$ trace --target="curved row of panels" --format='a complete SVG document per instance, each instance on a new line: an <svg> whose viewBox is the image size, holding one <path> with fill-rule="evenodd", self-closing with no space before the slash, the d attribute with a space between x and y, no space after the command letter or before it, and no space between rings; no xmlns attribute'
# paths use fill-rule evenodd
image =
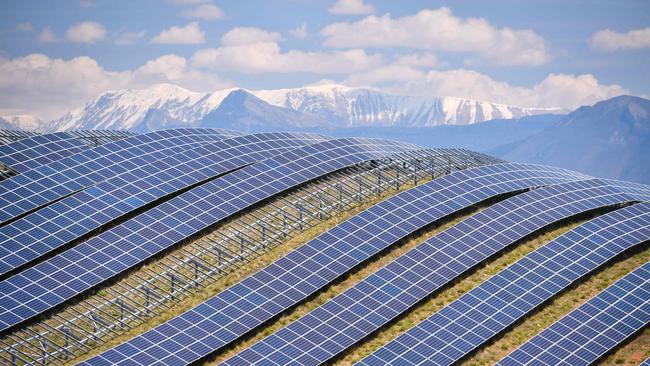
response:
<svg viewBox="0 0 650 366"><path fill-rule="evenodd" d="M0 331L5 331L49 310L122 273L204 229L270 197L317 178L353 165L398 154L420 154L422 159L440 156L463 163L468 166L495 161L484 156L461 150L447 150L423 151L420 147L392 141L371 139L346 139L326 140L323 136L300 134L262 134L208 143L198 147L185 147L183 151L148 164L138 159L139 169L116 175L59 201L2 227L4 273L10 273L0 284ZM59 254L45 258L33 266L30 262L81 237L93 229L104 227L127 212L135 211L164 196L168 199ZM116 148L121 157L133 156L133 152L125 148ZM140 181L133 171L139 171L143 177ZM154 153L168 150L165 144ZM180 149L178 143L171 148ZM71 169L79 169L73 163ZM205 133L210 136L219 134Z"/></svg>
<svg viewBox="0 0 650 366"><path fill-rule="evenodd" d="M530 255L533 261L543 259L536 268L524 260L512 266L518 271L504 272L504 280L492 279L484 284L492 291L487 299L478 296L487 292L479 287L469 300L462 298L441 310L443 325L436 314L365 359L362 364L446 364L455 362L565 287L622 251L649 240L649 207L650 187L633 183L596 179L568 170L525 164L505 164L480 154L454 149L425 150L413 145L377 139L330 139L320 135L279 133L248 135L212 130L170 130L134 137L90 149L33 169L0 183L0 198L12 206L0 209L3 220L0 229L0 332L7 332L29 323L33 318L61 306L210 227L258 203L320 177L363 162L404 155L467 168L396 195L343 222L269 266L178 317L90 360L86 364L185 364L197 361L232 343L290 307L295 306L352 269L414 233L483 202L501 201L426 241L314 311L230 359L225 364L319 364L328 361L388 323L430 295L500 251L549 226L588 212L628 206L596 218L569 232ZM543 266L554 261L563 265L575 264L579 266L559 275L565 282L540 285L526 276L552 275L559 268ZM498 303L508 310L496 323L484 308ZM509 289L501 299L490 281L501 287L511 284L521 293ZM598 256L576 256L587 248Z"/></svg>
<svg viewBox="0 0 650 366"><path fill-rule="evenodd" d="M21 173L85 150L100 145L134 136L135 134L127 131L79 130L47 134L25 133L21 131L0 130L0 163L10 168L15 173Z"/></svg>
<svg viewBox="0 0 650 366"><path fill-rule="evenodd" d="M460 210L491 198L544 186L515 196L493 206L426 241L353 287L302 318L240 353L224 363L234 365L259 364L279 365L292 364L314 365L326 362L373 332L430 294L496 253L545 227L587 212L645 201L650 197L650 187L631 183L593 179L569 171L525 164L498 164L451 174L390 198L335 227L262 270L182 315L85 363L89 365L125 364L185 364L197 361L230 344L271 318L303 300L355 266L419 228ZM650 205L641 203L601 216L558 238L558 242L571 239L577 233L593 233L597 236L616 231L622 225L640 229L630 235L613 238L609 245L622 250L650 239ZM388 364L450 364L463 355L455 354L456 359L400 357L387 358L383 349L362 362L369 365ZM489 338L500 331L496 329L483 336ZM602 258L614 257L617 252L613 250ZM514 311L513 304L506 311ZM546 247L538 251L545 254Z"/></svg>

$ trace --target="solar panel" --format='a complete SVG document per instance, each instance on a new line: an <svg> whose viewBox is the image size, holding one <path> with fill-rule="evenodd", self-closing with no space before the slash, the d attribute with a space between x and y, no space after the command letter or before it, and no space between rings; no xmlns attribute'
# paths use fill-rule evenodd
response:
<svg viewBox="0 0 650 366"><path fill-rule="evenodd" d="M10 167L16 172L21 173L58 160L70 155L86 150L89 146L68 134L63 132L40 135L23 139L12 143L0 146L0 162Z"/></svg>
<svg viewBox="0 0 650 366"><path fill-rule="evenodd" d="M569 365L573 366L590 365L635 333L650 323L650 261L616 282L605 290L547 328L496 364L504 366L529 365Z"/></svg>
<svg viewBox="0 0 650 366"><path fill-rule="evenodd" d="M337 139L299 148L249 166L194 188L139 215L77 246L21 272L0 283L0 332L61 303L149 258L153 255L250 206L286 190L340 169L362 162L381 158L397 153L418 150L417 146L394 141L375 139Z"/></svg>
<svg viewBox="0 0 650 366"><path fill-rule="evenodd" d="M75 137L86 144L94 147L115 141L138 135L134 132L125 130L70 130L72 131L65 131L70 135ZM232 135L228 131L224 131L226 135Z"/></svg>
<svg viewBox="0 0 650 366"><path fill-rule="evenodd" d="M359 363L363 365L390 364L419 364L424 362L434 364L451 364L463 357L574 282L624 251L650 239L650 203L638 203L595 218L567 232L513 264L376 351Z"/></svg>
<svg viewBox="0 0 650 366"><path fill-rule="evenodd" d="M39 133L28 131L2 129L1 129L0 130L0 145L8 144L26 138L39 135Z"/></svg>
<svg viewBox="0 0 650 366"><path fill-rule="evenodd" d="M88 365L102 365L127 360L136 364L145 364L155 359L166 364L183 364L204 356L229 343L289 307L294 305L358 264L409 234L437 220L466 207L499 194L546 184L578 179L585 177L580 174L554 168L523 164L499 164L456 172L394 196L345 221L262 270L182 315L87 362ZM134 346L139 351L132 353Z"/></svg>
<svg viewBox="0 0 650 366"><path fill-rule="evenodd" d="M314 364L323 363L376 330L441 287L455 279L465 271L493 255L507 246L543 227L581 212L603 207L635 201L633 197L596 179L552 185L510 198L475 215L422 243L328 302L279 331L262 340L225 363L235 365L262 362ZM293 358L289 355L298 355L300 359Z"/></svg>
<svg viewBox="0 0 650 366"><path fill-rule="evenodd" d="M648 358L644 361L642 362L640 366L650 366L650 357Z"/></svg>
<svg viewBox="0 0 650 366"><path fill-rule="evenodd" d="M325 140L323 136L313 134L265 133L232 138L196 147L112 177L94 186L76 193L0 228L0 276L17 268L116 219L123 215L190 186L297 147Z"/></svg>
<svg viewBox="0 0 650 366"><path fill-rule="evenodd" d="M203 143L216 141L224 137L220 131L182 129L178 130L168 130L140 135L107 144L78 153L5 180L0 181L0 224L25 213L43 206L55 200L90 186L113 176L135 168L140 165L157 160Z"/></svg>

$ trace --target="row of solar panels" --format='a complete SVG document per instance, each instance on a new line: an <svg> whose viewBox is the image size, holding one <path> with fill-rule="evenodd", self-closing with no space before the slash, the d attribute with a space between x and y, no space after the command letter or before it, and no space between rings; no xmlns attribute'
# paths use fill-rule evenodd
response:
<svg viewBox="0 0 650 366"><path fill-rule="evenodd" d="M136 134L128 131L92 130L79 130L46 134L42 135L35 133L20 131L0 130L0 163L10 167L16 172L23 172L90 148L96 146L134 136Z"/></svg>
<svg viewBox="0 0 650 366"><path fill-rule="evenodd" d="M233 365L256 364L319 364L328 361L477 264L544 227L592 210L644 201L650 197L650 187L613 181L586 179L581 175L557 169L519 164L500 164L454 173L393 197L363 212L304 245L271 265L180 316L85 363L90 365L163 363L168 364L186 364L202 358L226 346L274 316L303 300L353 267L426 224L491 197L541 186L545 187L514 196L479 213L428 240L325 304L225 362ZM596 218L570 231L535 251L365 359L361 364L452 364L561 290L628 248L644 243L650 238L650 203L637 203ZM627 322L616 338L605 332L603 336L616 342L600 344L600 349L589 349L593 359L649 323L647 280L645 275L645 293L640 299L636 322ZM581 353L580 358L569 358L568 364L588 364L590 359ZM607 320L626 321L620 317Z"/></svg>
<svg viewBox="0 0 650 366"><path fill-rule="evenodd" d="M129 138L76 154L1 182L0 187L5 189L0 195L7 203L3 208L8 215L0 232L3 280L0 285L0 330L4 331L48 310L121 273L207 227L264 199L313 179L358 163L401 153L416 152L422 148L391 141L367 139L348 139L326 140L322 136L307 134L262 134L237 137L220 141L229 134L213 130L170 130ZM86 241L52 257L45 256L52 251L81 239L87 234L124 215L159 199L192 187L198 185ZM495 160L461 150L438 149L422 154L422 158L441 156L470 166ZM192 136L200 136L201 145L195 147ZM10 206L33 212L11 212ZM147 160L146 148L153 159Z"/></svg>
<svg viewBox="0 0 650 366"><path fill-rule="evenodd" d="M331 302L334 310L346 304L354 304L356 311L375 318L363 318L353 312L339 315L326 309L325 318L336 323L328 324L316 315L306 321L322 323L322 332L312 335L323 342L293 335L291 327L276 339L269 337L276 352L267 352L263 341L230 362L259 360L258 354L265 355L264 362L298 361L308 364L328 359L356 340L387 322L422 297L440 287L454 274L461 273L493 253L544 226L573 215L602 207L644 201L650 195L646 186L610 181L595 180L580 174L559 169L520 164L500 164L455 173L391 198L338 226L264 270L162 327L135 339L137 352L124 352L120 347L94 360L100 362L161 360L169 364L198 359L226 344L322 287L351 268L418 229L484 200L542 186L549 187L518 195L488 210L496 210L474 229L475 234L466 238L461 230L450 235L466 241L467 254L458 251L457 245L421 263L422 254L438 250L424 247L396 267L405 268L404 273L390 269L401 281L387 281L384 288L370 282L365 285L383 288L366 304L354 296L371 294L366 287L341 297L342 303ZM286 152L197 187L147 212L109 231L40 264L23 270L0 283L2 312L0 316L7 329L77 295L205 227L259 201L316 177L355 163L418 148L388 141L353 139L325 141L323 136L287 134L270 136L264 142L280 140L280 146L260 148L272 155L299 145L286 145L286 141L323 142ZM138 155L113 155L118 164L133 162L131 170L113 175L129 174L98 191L93 185L106 180L102 175L76 181L70 189L90 194L59 209L26 215L19 213L6 220L6 237L18 251L28 248L34 252L8 262L7 274L72 240L51 235L98 212L105 214L104 222L95 218L89 227L77 228L79 237L111 220L177 190L219 175L262 159L261 153L236 147L252 145L251 137L243 136L238 143L222 145L211 144L188 155L186 151L150 160L136 160ZM149 178L185 162L192 168L180 173L189 175L207 166L204 175L161 188L179 173ZM495 161L459 150L437 150L430 154L452 156L459 161L472 161L475 165ZM67 180L57 176L62 185L81 177L87 159L71 159L72 171ZM449 264L440 272L438 281L417 282L431 273L437 263ZM203 156L230 148L234 150L207 163ZM60 225L34 230L54 217L63 217ZM77 216L65 216L96 198L99 205L77 210ZM140 178L146 185L133 185L133 190L119 190ZM106 208L118 203L129 207L108 213ZM35 203L37 207L54 208L50 201ZM156 191L141 199L137 194L152 188ZM233 162L225 168L214 168L230 158ZM480 245L491 234L496 243ZM53 245L30 246L35 240ZM29 229L33 231L28 237L17 238ZM530 213L549 206L557 209ZM34 174L28 185L42 178ZM250 161L241 161L248 154L253 156ZM129 342L121 347L134 348Z"/></svg>

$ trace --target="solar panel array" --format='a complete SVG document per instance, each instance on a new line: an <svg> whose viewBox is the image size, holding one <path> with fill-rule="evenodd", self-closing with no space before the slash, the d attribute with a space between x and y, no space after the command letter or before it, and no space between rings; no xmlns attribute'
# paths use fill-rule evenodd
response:
<svg viewBox="0 0 650 366"><path fill-rule="evenodd" d="M19 273L0 283L0 332L56 306L149 258L153 255L250 206L286 190L340 169L362 162L420 149L413 145L388 140L372 139L338 139L311 145L290 151L239 170L196 187L157 206L79 245Z"/></svg>
<svg viewBox="0 0 650 366"><path fill-rule="evenodd" d="M214 142L226 136L223 131L199 129L181 129L177 130L168 130L139 135L90 149L42 166L6 180L0 181L0 224L29 211L38 208L67 195L88 187L113 176L206 142Z"/></svg>
<svg viewBox="0 0 650 366"><path fill-rule="evenodd" d="M650 185L598 179L567 170L526 164L495 164L453 173L392 197L350 218L265 268L179 316L83 363L87 365L132 364L188 364L210 355L313 294L353 268L420 229L481 202L498 197L501 201L422 243L310 313L225 361L226 365L315 365L327 362L481 262L547 226L586 212L630 204L580 225L519 260L362 360L359 364L450 364L458 361L582 277L624 251L650 239L650 201ZM357 164L373 166L383 159L414 162L413 169L421 169L420 160L433 172L447 166L493 164L496 160L463 150L447 149L426 150L410 144L374 139L328 139L320 135L280 133L244 135L234 131L210 129L175 129L139 135L124 131L76 131L48 134L0 134L0 288L0 332L19 340L10 344L0 337L0 360L18 359L13 347L40 337L43 355L31 355L36 349L19 351L47 362L48 346L40 331L28 329L52 325L26 323L48 311L63 305L182 242L209 231L229 217L288 190ZM586 365L594 362L650 323L650 263L645 264L525 343L498 364ZM66 357L68 343L75 335L59 329L63 344L57 358ZM80 347L89 347L83 340L75 338Z"/></svg>
<svg viewBox="0 0 650 366"><path fill-rule="evenodd" d="M603 207L636 201L638 199L597 179L554 185L527 192L498 203L425 241L336 297L283 329L273 334L232 358L226 364L239 365L255 362L315 364L323 363L376 330L441 287L449 283L463 273L506 247L545 226L579 213Z"/></svg>
<svg viewBox="0 0 650 366"><path fill-rule="evenodd" d="M266 268L171 321L87 362L90 365L104 365L126 360L130 363L144 364L157 360L166 364L183 364L197 359L227 344L282 311L295 304L358 264L409 234L445 216L496 195L538 186L583 178L583 175L559 169L525 164L499 164L456 172L394 196L368 209L328 231Z"/></svg>
<svg viewBox="0 0 650 366"><path fill-rule="evenodd" d="M360 365L393 364L450 364L457 361L577 280L624 251L650 239L650 203L638 203L595 218L573 229L524 257L409 330L361 361Z"/></svg>
<svg viewBox="0 0 650 366"><path fill-rule="evenodd" d="M127 213L140 208L163 197L203 181L267 158L290 149L325 140L323 136L311 134L268 133L237 137L199 146L112 177L103 182L67 197L7 225L0 229L0 276L21 266L114 220Z"/></svg>
<svg viewBox="0 0 650 366"><path fill-rule="evenodd" d="M547 328L496 364L504 366L531 365L562 365L573 366L590 365L635 333L650 323L650 262L643 265L624 277L590 300Z"/></svg>
<svg viewBox="0 0 650 366"><path fill-rule="evenodd" d="M73 154L89 149L89 146L77 139L63 132L40 135L23 139L6 145L0 145L0 162L8 166L16 172L21 173L58 160Z"/></svg>
<svg viewBox="0 0 650 366"><path fill-rule="evenodd" d="M39 133L27 131L0 129L0 145L8 144L22 139L31 137L39 135Z"/></svg>
<svg viewBox="0 0 650 366"><path fill-rule="evenodd" d="M66 133L93 147L97 146L138 135L136 133L125 130L73 130L69 131L66 131ZM222 131L227 135L231 135L231 131Z"/></svg>

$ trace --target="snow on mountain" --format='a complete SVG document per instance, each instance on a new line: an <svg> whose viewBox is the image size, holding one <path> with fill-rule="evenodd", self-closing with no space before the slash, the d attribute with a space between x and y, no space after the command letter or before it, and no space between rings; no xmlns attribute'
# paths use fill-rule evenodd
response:
<svg viewBox="0 0 650 366"><path fill-rule="evenodd" d="M73 129L125 129L143 131L167 127L192 126L205 115L217 107L220 103L232 90L223 90L213 93L205 93L193 92L171 84L158 84L148 88L139 90L133 89L105 92L82 107L68 113L59 119L50 122L49 129L59 131Z"/></svg>
<svg viewBox="0 0 650 366"><path fill-rule="evenodd" d="M487 120L520 118L525 116L561 112L557 109L523 108L453 97L421 97L393 95L370 89L360 88L351 88L340 85L320 85L294 89L262 90L251 92L271 104L300 111L330 116L344 122L348 127L367 126L395 126L428 127L443 125L459 125L479 123Z"/></svg>
<svg viewBox="0 0 650 366"><path fill-rule="evenodd" d="M332 84L290 89L262 90L246 91L272 106L288 109L305 114L305 118L310 121L327 121L327 127L392 126L430 127L440 125L457 125L472 124L494 119L509 119L538 114L560 112L553 109L523 108L451 97L430 98L392 95L371 89L355 88ZM216 110L227 96L238 89L229 89L206 93L193 92L171 84L159 84L145 89L137 90L133 89L105 92L82 107L72 111L60 118L49 123L49 130L90 129L128 129L136 131L148 131L162 128L197 126L204 117ZM241 108L254 104L257 108L261 106L257 103L241 103ZM295 113L291 115L292 120L300 120Z"/></svg>
<svg viewBox="0 0 650 366"><path fill-rule="evenodd" d="M29 131L39 131L43 130L45 126L45 122L37 117L30 115L9 115L7 116L0 116L0 129L18 130Z"/></svg>

